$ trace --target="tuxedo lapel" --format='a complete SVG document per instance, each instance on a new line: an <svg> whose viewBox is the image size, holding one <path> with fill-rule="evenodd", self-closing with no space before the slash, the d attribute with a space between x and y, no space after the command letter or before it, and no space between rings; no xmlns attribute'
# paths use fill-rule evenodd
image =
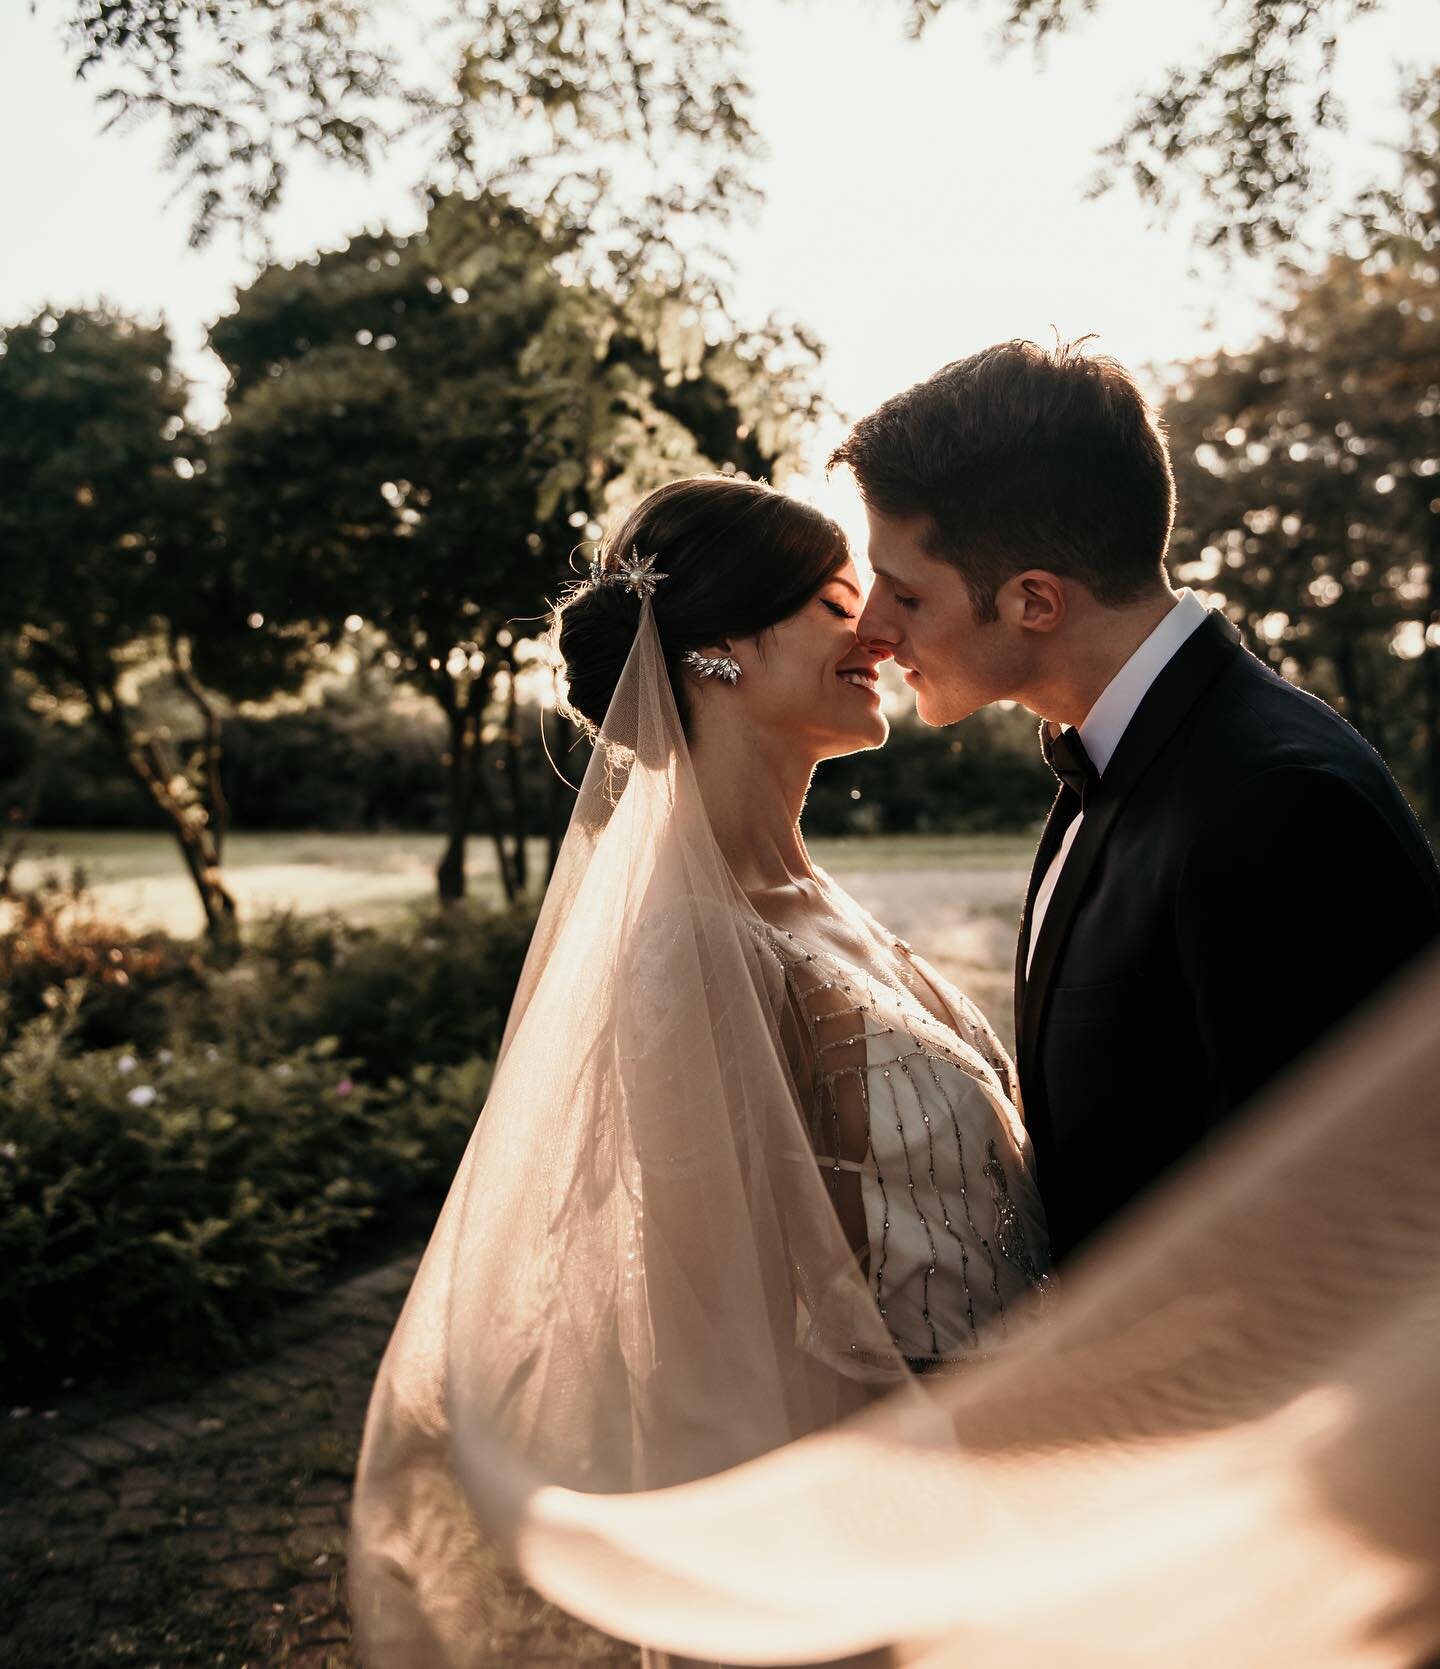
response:
<svg viewBox="0 0 1440 1669"><path fill-rule="evenodd" d="M1089 878L1110 831L1132 789L1197 700L1230 663L1240 646L1239 634L1223 615L1212 610L1156 677L1125 730L1114 755L1087 801L1084 817L1043 918L1026 978L1024 969L1035 890L1044 871L1038 854L1026 903L1017 976L1017 1050L1022 1082L1035 1080L1036 1052L1045 1009L1056 967ZM1054 807L1041 844L1043 854L1055 816Z"/></svg>

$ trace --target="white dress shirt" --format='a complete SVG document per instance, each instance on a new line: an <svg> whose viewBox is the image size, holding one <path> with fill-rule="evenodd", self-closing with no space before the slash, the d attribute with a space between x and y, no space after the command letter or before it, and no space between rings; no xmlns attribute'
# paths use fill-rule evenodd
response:
<svg viewBox="0 0 1440 1669"><path fill-rule="evenodd" d="M1205 607L1190 589L1184 588L1177 601L1107 685L1078 729L1079 737L1098 774L1103 775L1139 705L1160 672L1208 614ZM1027 979L1043 920L1083 818L1083 812L1072 820L1038 888L1033 909L1026 964Z"/></svg>

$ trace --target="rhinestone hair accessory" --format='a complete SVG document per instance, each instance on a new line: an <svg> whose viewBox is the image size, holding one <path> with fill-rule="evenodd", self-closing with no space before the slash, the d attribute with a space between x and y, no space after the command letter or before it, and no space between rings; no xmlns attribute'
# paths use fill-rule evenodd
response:
<svg viewBox="0 0 1440 1669"><path fill-rule="evenodd" d="M613 567L605 568L598 556L591 560L589 570L589 582L594 585L624 585L635 595L643 599L652 596L659 581L669 577L666 573L657 570L653 567L658 558L658 551L641 558L637 546L633 545L630 556L622 559Z"/></svg>
<svg viewBox="0 0 1440 1669"><path fill-rule="evenodd" d="M729 656L707 657L692 649L684 652L681 658L682 664L693 670L701 677L719 678L729 685L737 682L741 674L740 664Z"/></svg>

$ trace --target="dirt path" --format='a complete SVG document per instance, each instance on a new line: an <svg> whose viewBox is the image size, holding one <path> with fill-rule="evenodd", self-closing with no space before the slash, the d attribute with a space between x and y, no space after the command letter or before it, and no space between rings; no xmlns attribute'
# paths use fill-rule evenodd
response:
<svg viewBox="0 0 1440 1669"><path fill-rule="evenodd" d="M46 1408L8 1410L0 1453L0 1664L6 1669L175 1669L219 1665L244 1669L353 1669L344 1583L346 1520L365 1409L376 1370L418 1261L418 1250L374 1270L291 1312L271 1331L271 1349L244 1368L158 1400L136 1394L71 1397ZM635 1665L639 1655L552 1609L497 1567L489 1614L495 1663Z"/></svg>

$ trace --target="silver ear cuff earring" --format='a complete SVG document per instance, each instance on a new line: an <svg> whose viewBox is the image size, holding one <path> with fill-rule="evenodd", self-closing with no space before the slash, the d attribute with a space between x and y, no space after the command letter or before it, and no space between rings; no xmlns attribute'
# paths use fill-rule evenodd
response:
<svg viewBox="0 0 1440 1669"><path fill-rule="evenodd" d="M730 656L708 657L701 654L696 650L692 649L684 652L681 658L682 664L694 671L701 677L718 678L731 685L737 682L741 674L740 664Z"/></svg>

